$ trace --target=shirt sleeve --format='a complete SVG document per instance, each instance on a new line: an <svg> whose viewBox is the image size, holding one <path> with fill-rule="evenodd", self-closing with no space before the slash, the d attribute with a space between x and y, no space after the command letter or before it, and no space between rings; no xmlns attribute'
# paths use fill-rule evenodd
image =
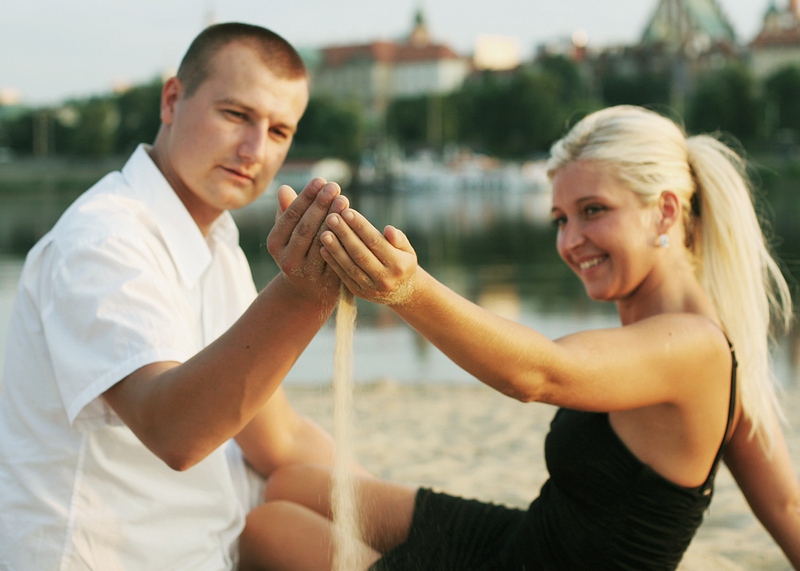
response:
<svg viewBox="0 0 800 571"><path fill-rule="evenodd" d="M107 424L121 424L121 420L101 397L102 393L129 374L147 364L165 361L183 362L197 351L195 315L169 255L158 240L125 235L72 247L68 254L57 256L52 269L52 278L42 311L44 332L58 389L70 422L77 430L89 430Z"/></svg>

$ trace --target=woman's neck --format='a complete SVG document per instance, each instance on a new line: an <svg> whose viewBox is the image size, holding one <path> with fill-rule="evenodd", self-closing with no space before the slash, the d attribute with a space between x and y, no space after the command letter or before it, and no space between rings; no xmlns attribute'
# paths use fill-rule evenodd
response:
<svg viewBox="0 0 800 571"><path fill-rule="evenodd" d="M626 298L616 301L617 309L622 325L627 325L662 313L689 313L703 315L719 324L719 319L716 309L708 295L699 282L688 264L676 264L676 267L671 268L660 276L652 276L650 281L641 285L636 291Z"/></svg>

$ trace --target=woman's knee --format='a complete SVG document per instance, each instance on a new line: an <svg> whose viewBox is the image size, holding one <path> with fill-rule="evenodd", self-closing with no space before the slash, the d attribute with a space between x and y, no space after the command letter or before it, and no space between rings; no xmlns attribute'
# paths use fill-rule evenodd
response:
<svg viewBox="0 0 800 571"><path fill-rule="evenodd" d="M247 515L244 528L240 536L240 542L245 545L258 545L265 547L268 543L279 548L287 539L295 538L297 530L309 527L309 522L313 522L313 525L320 525L319 515L301 505L288 501L279 500L267 502L256 507Z"/></svg>
<svg viewBox="0 0 800 571"><path fill-rule="evenodd" d="M315 569L330 568L327 562L329 549L328 530L329 522L317 514L299 505L289 501L271 501L258 506L248 514L244 528L239 539L240 569L250 571L291 568Z"/></svg>
<svg viewBox="0 0 800 571"><path fill-rule="evenodd" d="M240 544L244 549L256 545L262 547L269 541L279 541L286 527L286 522L293 520L296 516L296 508L291 502L275 501L262 504L253 509L246 517L245 526L240 536Z"/></svg>
<svg viewBox="0 0 800 571"><path fill-rule="evenodd" d="M266 482L264 493L264 501L269 502L284 500L296 502L317 510L317 504L321 505L326 504L330 491L330 473L325 467L305 465L291 465L279 469L272 473Z"/></svg>

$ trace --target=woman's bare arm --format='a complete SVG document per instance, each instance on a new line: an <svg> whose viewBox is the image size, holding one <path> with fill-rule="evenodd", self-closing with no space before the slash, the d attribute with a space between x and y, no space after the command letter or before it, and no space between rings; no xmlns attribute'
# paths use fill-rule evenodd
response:
<svg viewBox="0 0 800 571"><path fill-rule="evenodd" d="M725 453L725 462L743 493L754 513L784 552L795 569L800 569L800 483L790 457L786 442L777 419L773 414L769 422L775 436L771 450L765 450L757 436L750 437L751 423L744 415L739 422Z"/></svg>

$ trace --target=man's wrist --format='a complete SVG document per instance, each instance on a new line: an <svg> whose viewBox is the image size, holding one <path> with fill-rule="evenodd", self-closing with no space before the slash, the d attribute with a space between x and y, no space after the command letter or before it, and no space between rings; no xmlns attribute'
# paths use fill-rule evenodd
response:
<svg viewBox="0 0 800 571"><path fill-rule="evenodd" d="M329 315L338 301L339 291L338 283L314 283L305 278L295 278L282 271L276 278L276 285L285 297L292 299L292 303L298 303L316 311L321 311Z"/></svg>

